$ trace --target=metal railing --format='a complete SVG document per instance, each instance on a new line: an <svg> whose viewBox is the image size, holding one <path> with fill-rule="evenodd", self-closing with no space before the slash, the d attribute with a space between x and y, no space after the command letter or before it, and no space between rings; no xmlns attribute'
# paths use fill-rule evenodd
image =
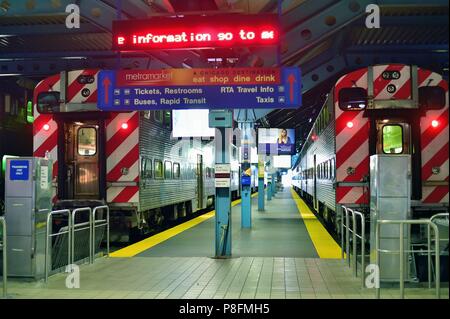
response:
<svg viewBox="0 0 450 319"><path fill-rule="evenodd" d="M106 227L106 241L107 255L109 256L110 245L109 240L110 235L109 234L109 207L105 205L106 206L99 206L92 209L88 207L78 208L71 211L68 209L59 210L50 212L47 217L46 239L45 248L45 282L48 282L48 278L52 263L50 257L51 243L51 239L57 236L61 236L67 234L67 265L69 266L73 264L78 260L75 256L75 233L84 230L89 230L89 262L93 264L95 257L95 240L96 228L101 227ZM67 215L68 224L66 230L63 229L56 233L52 232L53 217L56 215ZM88 212L88 222L75 223L77 215L84 212ZM96 219L100 210L106 210L106 219Z"/></svg>
<svg viewBox="0 0 450 319"><path fill-rule="evenodd" d="M93 263L95 258L96 250L96 228L104 226L105 228L106 226L106 243L107 255L109 258L110 249L109 244L110 246L109 239L110 235L109 220L109 207L105 205L106 206L99 206L94 208L92 212L92 256L91 263ZM100 210L106 210L106 219L102 219L98 220L96 219L97 213Z"/></svg>
<svg viewBox="0 0 450 319"><path fill-rule="evenodd" d="M2 246L3 268L3 295L6 299L7 295L7 245L7 227L5 219L5 217L1 216L0 218L0 222L2 226Z"/></svg>
<svg viewBox="0 0 450 319"><path fill-rule="evenodd" d="M75 232L77 232L88 229L89 231L89 259L91 262L92 258L92 209L89 207L84 207L82 208L78 208L72 211L72 224L71 233L72 231L71 238L72 242L71 243L71 264L74 264L75 258ZM89 221L76 224L75 219L78 213L82 213L80 212L86 212L88 213ZM86 226L87 224L87 227L83 227Z"/></svg>
<svg viewBox="0 0 450 319"><path fill-rule="evenodd" d="M432 254L428 253L428 285L430 289L432 280L431 278L432 270L431 255ZM449 218L449 213L439 213L434 215L430 218L430 222L435 223L434 221L439 218ZM428 248L431 247L432 238L430 233L431 229L430 230L430 225L427 225L427 240ZM438 238L434 239L439 241L439 243L443 241L447 241L450 239L448 238Z"/></svg>
<svg viewBox="0 0 450 319"><path fill-rule="evenodd" d="M48 277L50 269L52 264L51 259L49 256L51 239L54 237L59 236L66 234L68 237L67 244L68 254L67 252L68 258L67 265L71 265L71 238L72 222L71 213L69 209L64 209L62 210L58 210L50 212L47 217L46 235L45 252L45 257L44 261L45 267L45 282L48 282ZM58 215L64 215L67 214L68 226L67 231L60 231L57 233L52 233L53 216Z"/></svg>
<svg viewBox="0 0 450 319"><path fill-rule="evenodd" d="M358 255L357 248L357 240L359 239L361 242L361 283L363 288L365 285L365 246L366 242L365 231L365 217L362 213L343 206L342 207L345 213L345 224L344 222L344 218L341 218L341 258L344 259L344 227L345 229L345 245L346 257L349 267L353 267L353 275L357 278L357 259ZM361 233L359 234L356 232L358 231L357 216L359 217L360 223L360 227ZM352 233L352 252L350 252L350 233ZM349 214L353 215L352 216L352 225L350 230L349 218ZM354 255L353 260L351 260L351 253Z"/></svg>
<svg viewBox="0 0 450 319"><path fill-rule="evenodd" d="M440 266L439 231L436 225L431 220L378 220L376 225L375 234L375 258L378 269L380 264L380 253L399 254L400 264L400 271L399 275L400 287L400 298L404 299L404 267L405 253L419 252L420 251L411 249L405 250L404 245L404 225L420 224L427 225L429 229L433 229L436 238L435 243L435 278L436 297L440 299ZM399 235L399 250L384 250L380 249L380 233L381 225L385 225L387 224L398 224L400 228ZM428 261L431 262L431 248L430 231L427 233L429 246L427 247ZM376 290L376 298L380 299L380 287L378 283ZM431 273L429 273L429 278L431 277ZM379 274L381 274L381 270L379 270ZM428 269L431 270L430 266Z"/></svg>

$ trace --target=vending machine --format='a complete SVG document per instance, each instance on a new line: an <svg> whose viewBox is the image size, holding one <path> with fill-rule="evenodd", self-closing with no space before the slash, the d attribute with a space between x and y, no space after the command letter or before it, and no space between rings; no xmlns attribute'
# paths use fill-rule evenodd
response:
<svg viewBox="0 0 450 319"><path fill-rule="evenodd" d="M8 242L8 276L31 277L37 279L42 278L44 274L46 225L47 217L52 207L52 189L51 185L52 171L52 160L44 158L27 157L7 158L5 181L5 217L8 228L7 238Z"/></svg>

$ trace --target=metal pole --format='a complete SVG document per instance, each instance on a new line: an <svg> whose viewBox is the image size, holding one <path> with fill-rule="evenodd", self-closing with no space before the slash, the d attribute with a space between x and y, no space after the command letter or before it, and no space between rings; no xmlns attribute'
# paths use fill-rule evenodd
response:
<svg viewBox="0 0 450 319"><path fill-rule="evenodd" d="M436 284L435 282L436 290L436 298L440 300L440 240L438 227L434 224L433 225L436 240L435 241L435 251L436 249L435 256L435 271L436 273L435 278Z"/></svg>
<svg viewBox="0 0 450 319"><path fill-rule="evenodd" d="M346 248L347 258L348 266L350 267L350 247L349 238L349 220L348 211L346 211Z"/></svg>
<svg viewBox="0 0 450 319"><path fill-rule="evenodd" d="M92 217L93 223L92 232L91 230L93 240L92 241L91 246L92 256L91 265L94 261L95 251L95 227L96 221L95 217L96 213L98 207L95 207L92 212Z"/></svg>
<svg viewBox="0 0 450 319"><path fill-rule="evenodd" d="M107 254L109 258L110 252L110 232L109 215L109 208L110 207L106 206L107 212Z"/></svg>
<svg viewBox="0 0 450 319"><path fill-rule="evenodd" d="M352 224L353 234L352 233L353 241L353 250L352 248L353 254L353 273L356 278L357 276L357 240L356 233L357 229L356 224L356 219L355 212L351 210L350 210L352 213L352 218L353 226Z"/></svg>
<svg viewBox="0 0 450 319"><path fill-rule="evenodd" d="M215 190L216 197L215 206L215 256L221 258L231 257L232 253L232 246L231 197L230 188L229 185L225 187L216 187ZM221 128L216 128L215 149L215 161L216 167L221 163L227 170L230 166L230 145L232 141L232 133L231 128L219 127Z"/></svg>
<svg viewBox="0 0 450 319"><path fill-rule="evenodd" d="M0 221L2 224L2 243L3 249L2 253L3 257L3 295L6 299L7 295L7 278L8 274L7 267L7 229L6 222L4 217L0 217Z"/></svg>
<svg viewBox="0 0 450 319"><path fill-rule="evenodd" d="M71 271L71 266L74 262L74 236L75 238L74 230L75 220L74 220L76 215L77 209L75 209L72 213L72 218L71 236L71 261L69 267L69 271Z"/></svg>
<svg viewBox="0 0 450 319"><path fill-rule="evenodd" d="M403 237L404 231L403 227L404 225L401 221L400 224L400 245L399 249L400 255L400 298L403 299L404 299L404 239Z"/></svg>
<svg viewBox="0 0 450 319"><path fill-rule="evenodd" d="M432 261L431 254L431 226L429 225L427 225L427 249L428 271L428 287L430 290L431 286L431 278L432 274L431 265Z"/></svg>
<svg viewBox="0 0 450 319"><path fill-rule="evenodd" d="M341 223L341 255L341 259L344 259L344 223L343 210L346 209L343 205L340 213Z"/></svg>
<svg viewBox="0 0 450 319"><path fill-rule="evenodd" d="M92 265L93 262L93 227L92 210L93 209L89 208L89 260Z"/></svg>
<svg viewBox="0 0 450 319"><path fill-rule="evenodd" d="M49 213L47 217L46 234L45 253L44 261L45 269L45 283L49 282L48 281L49 265L48 257L49 249L49 241L50 229L50 225L52 222L52 213Z"/></svg>
<svg viewBox="0 0 450 319"><path fill-rule="evenodd" d="M71 214L72 214L70 210L68 210L68 267L70 268L71 263L72 259L71 249L72 239L72 232L73 226Z"/></svg>
<svg viewBox="0 0 450 319"><path fill-rule="evenodd" d="M380 262L379 261L379 255L380 237L379 239L380 224L377 222L375 230L375 260L376 268L378 271L378 276L374 279L379 281L381 274L381 272L379 266ZM378 286L376 282L376 289L375 287L376 293L376 299L380 299L380 284L378 281Z"/></svg>
<svg viewBox="0 0 450 319"><path fill-rule="evenodd" d="M361 261L361 270L362 284L363 289L365 285L365 219L363 214L361 214L361 256L362 254Z"/></svg>

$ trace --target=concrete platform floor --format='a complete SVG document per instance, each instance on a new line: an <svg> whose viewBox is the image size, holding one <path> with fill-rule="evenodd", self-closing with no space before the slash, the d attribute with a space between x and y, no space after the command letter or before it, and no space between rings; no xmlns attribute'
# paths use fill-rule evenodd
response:
<svg viewBox="0 0 450 319"><path fill-rule="evenodd" d="M143 298L200 299L251 299L255 298L268 299L374 299L375 290L371 289L362 289L360 278L353 277L350 269L339 259L260 257L242 257L227 259L215 259L204 257L135 257L133 258L99 258L94 265L81 265L80 270L80 288L67 289L65 285L67 274L61 273L50 277L47 285L42 282L21 282L14 280L9 282L9 298L52 299L139 299ZM435 299L435 290L423 288L407 288L404 296L408 299ZM386 299L399 299L399 288L387 288L381 290L381 298ZM442 298L449 298L448 286L441 288Z"/></svg>
<svg viewBox="0 0 450 319"><path fill-rule="evenodd" d="M248 232L241 232L239 221L240 210L238 205L234 209L234 257L229 259L219 259L209 258L213 255L214 239L212 229L209 234L207 229L213 226L213 218L170 238L135 257L119 258L98 258L92 266L87 264L79 266L80 288L66 288L67 274L61 273L50 277L48 284L10 278L8 287L9 298L20 299L139 299L143 298L198 299L329 299L375 299L374 289L361 288L361 278L352 276L352 271L342 259L318 258L313 254L301 255L306 251L315 251L314 247L320 248L317 242L322 241L324 237L314 238L315 246L311 247L311 238L316 234L308 234L303 223L310 225L309 232L313 232L318 226L311 216L301 210L309 210L295 199L288 188L279 193L274 200L267 203L267 212L261 213L254 212L254 229ZM435 290L426 288L406 288L405 298L422 299L435 299ZM389 287L381 289L381 298L386 299L399 299L399 287ZM178 236L187 236L191 247L182 252ZM166 256L151 256L162 254L162 250L171 240L175 240L176 245L166 251ZM447 282L441 289L441 298L449 299L449 290ZM284 234L288 230L295 230L292 225L303 234ZM262 233L267 230L265 240L258 238L258 232ZM196 231L197 227L205 227L202 232ZM295 241L289 240L289 235L295 237ZM301 211L302 218L296 209L296 205ZM283 243L290 247L282 247L279 243ZM279 257L268 256L268 252Z"/></svg>
<svg viewBox="0 0 450 319"><path fill-rule="evenodd" d="M241 205L232 206L232 255L236 257L241 256L268 257L310 257L314 258L318 256L304 223L294 202L289 187L281 191L270 201L266 201L264 212L258 211L258 196L252 197L252 229L241 229ZM189 257L193 256L202 257L212 257L215 253L215 218L211 218L198 225L187 230L153 247L138 254L139 257Z"/></svg>

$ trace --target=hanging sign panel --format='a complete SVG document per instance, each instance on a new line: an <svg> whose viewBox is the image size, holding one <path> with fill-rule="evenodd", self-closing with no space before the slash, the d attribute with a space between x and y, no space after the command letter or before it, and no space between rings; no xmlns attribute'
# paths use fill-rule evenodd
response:
<svg viewBox="0 0 450 319"><path fill-rule="evenodd" d="M100 109L107 111L150 110L163 109L224 109L247 108L255 109L262 108L277 109L288 108L298 108L301 104L301 96L300 69L295 67L287 67L283 68L234 68L212 69L178 69L101 71L98 76L98 105Z"/></svg>
<svg viewBox="0 0 450 319"><path fill-rule="evenodd" d="M271 155L290 155L295 154L295 129L277 128L258 128L258 154Z"/></svg>
<svg viewBox="0 0 450 319"><path fill-rule="evenodd" d="M224 15L169 17L154 17L147 19L113 21L113 50L124 51L132 51L160 49L193 49L246 46L272 46L279 43L279 31L278 16L273 14L248 15L244 14L226 14Z"/></svg>

